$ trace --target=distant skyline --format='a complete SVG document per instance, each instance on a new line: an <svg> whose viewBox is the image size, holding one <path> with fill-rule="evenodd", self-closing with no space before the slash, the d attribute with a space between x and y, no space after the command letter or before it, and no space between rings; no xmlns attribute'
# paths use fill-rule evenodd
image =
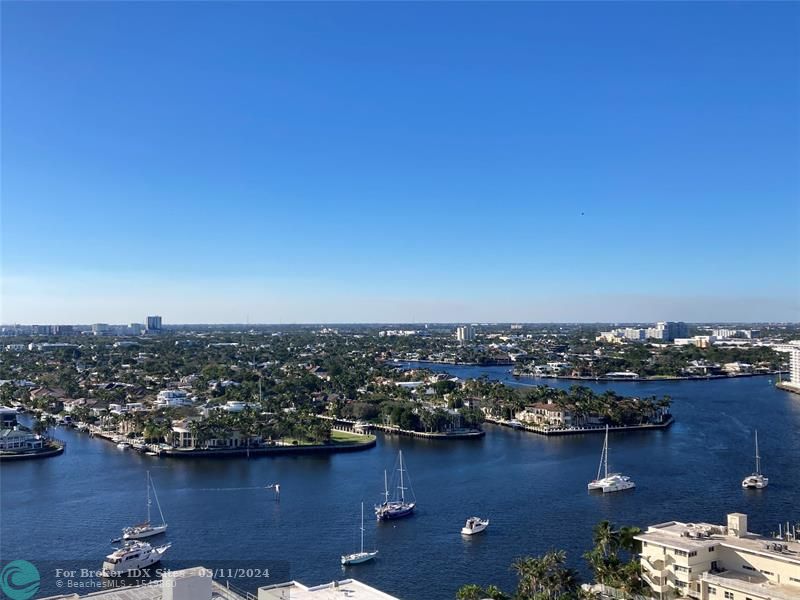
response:
<svg viewBox="0 0 800 600"><path fill-rule="evenodd" d="M2 205L1 216L2 323L138 323L148 314L161 314L165 323L522 322L800 321L800 4L779 2L300 3L27 3L12 1L2 5Z"/></svg>

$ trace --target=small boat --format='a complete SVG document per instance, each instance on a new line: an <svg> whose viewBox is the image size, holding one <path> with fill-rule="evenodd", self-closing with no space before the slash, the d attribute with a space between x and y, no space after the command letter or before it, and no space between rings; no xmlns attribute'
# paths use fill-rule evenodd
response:
<svg viewBox="0 0 800 600"><path fill-rule="evenodd" d="M511 419L513 420L508 421L508 425L513 428L515 429L519 429L523 427L523 423L516 419Z"/></svg>
<svg viewBox="0 0 800 600"><path fill-rule="evenodd" d="M147 519L143 522L124 529L122 539L127 540L135 540L150 537L165 532L168 526L165 521L149 471L147 473L147 499L146 503L147 511ZM156 525L151 524L151 507L152 503L151 496L151 487L152 489L152 494L155 499L161 520L161 525Z"/></svg>
<svg viewBox="0 0 800 600"><path fill-rule="evenodd" d="M755 465L756 467L755 472L745 478L742 482L742 487L746 489L762 489L768 487L769 479L760 472L760 458L758 446L758 442L757 429L755 432Z"/></svg>
<svg viewBox="0 0 800 600"><path fill-rule="evenodd" d="M482 519L479 517L471 517L466 520L465 526L461 530L461 534L469 536L474 535L483 531L489 526L489 519Z"/></svg>
<svg viewBox="0 0 800 600"><path fill-rule="evenodd" d="M361 525L360 529L361 537L361 546L359 552L341 556L341 563L343 566L363 563L371 560L378 554L377 550L370 552L364 552L364 506L362 501L361 506Z"/></svg>
<svg viewBox="0 0 800 600"><path fill-rule="evenodd" d="M627 476L617 473L608 473L608 440L609 428L606 424L605 438L599 467L597 477L587 485L589 491L600 490L604 493L617 492L635 488L635 483ZM602 471L604 477L600 477Z"/></svg>
<svg viewBox="0 0 800 600"><path fill-rule="evenodd" d="M117 444L117 448L118 448L122 450L126 450L130 448L131 444L127 442L122 441L118 443Z"/></svg>
<svg viewBox="0 0 800 600"><path fill-rule="evenodd" d="M100 571L103 577L111 577L124 575L132 571L145 568L159 562L171 545L170 542L156 548L145 542L133 541L125 544L107 556Z"/></svg>
<svg viewBox="0 0 800 600"><path fill-rule="evenodd" d="M404 479L404 470L402 451L399 451L399 482L395 499L389 500L388 476L386 470L384 474L385 483L384 500L381 504L374 506L376 516L379 521L398 519L409 516L413 513L416 503L406 501L405 493L406 489Z"/></svg>
<svg viewBox="0 0 800 600"><path fill-rule="evenodd" d="M151 451L147 451L144 453L148 456L152 456L156 457L160 455L156 452Z"/></svg>

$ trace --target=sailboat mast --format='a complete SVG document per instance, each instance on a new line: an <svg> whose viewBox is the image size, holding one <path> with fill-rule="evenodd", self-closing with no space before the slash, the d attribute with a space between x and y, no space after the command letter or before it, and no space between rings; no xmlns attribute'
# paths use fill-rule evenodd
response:
<svg viewBox="0 0 800 600"><path fill-rule="evenodd" d="M604 447L604 477L608 478L608 438L609 428L607 424L606 429Z"/></svg>
<svg viewBox="0 0 800 600"><path fill-rule="evenodd" d="M388 484L388 475L386 470L384 471L385 489L384 495L385 499L385 503L388 503L389 499Z"/></svg>
<svg viewBox="0 0 800 600"><path fill-rule="evenodd" d="M758 440L757 429L755 432L755 446L756 470L756 474L760 474L760 459L758 445Z"/></svg>
<svg viewBox="0 0 800 600"><path fill-rule="evenodd" d="M362 500L361 507L361 526L360 530L361 534L361 547L360 551L363 555L364 549L364 505Z"/></svg>
<svg viewBox="0 0 800 600"><path fill-rule="evenodd" d="M147 470L146 479L147 501L147 517L146 522L149 524L151 520L151 509L150 486L150 474Z"/></svg>
<svg viewBox="0 0 800 600"><path fill-rule="evenodd" d="M399 451L400 476L400 483L399 488L401 496L401 502L405 503L404 494L404 489L403 472L403 468L402 451Z"/></svg>

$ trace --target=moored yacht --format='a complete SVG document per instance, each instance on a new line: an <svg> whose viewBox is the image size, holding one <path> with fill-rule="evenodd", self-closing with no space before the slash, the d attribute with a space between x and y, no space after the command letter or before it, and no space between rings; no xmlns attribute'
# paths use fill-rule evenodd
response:
<svg viewBox="0 0 800 600"><path fill-rule="evenodd" d="M470 536L482 532L489 526L489 519L482 519L479 517L471 517L466 520L465 526L461 530L461 534Z"/></svg>
<svg viewBox="0 0 800 600"><path fill-rule="evenodd" d="M343 566L363 563L373 559L378 553L377 549L371 552L367 551L364 551L364 506L362 501L361 506L361 528L360 526L361 542L360 551L347 555L341 556L341 563Z"/></svg>
<svg viewBox="0 0 800 600"><path fill-rule="evenodd" d="M101 574L105 577L110 577L124 575L133 571L145 568L159 562L171 545L170 542L156 548L145 542L133 541L127 543L107 556L102 567Z"/></svg>
<svg viewBox="0 0 800 600"><path fill-rule="evenodd" d="M599 467L597 477L587 485L589 491L599 490L605 493L615 492L635 488L635 483L627 476L617 473L608 473L608 440L609 428L606 424L605 438Z"/></svg>
<svg viewBox="0 0 800 600"><path fill-rule="evenodd" d="M151 476L148 470L147 475L146 521L123 529L123 534L122 539L127 540L141 539L156 535L165 532L168 526L165 521ZM161 523L156 525L151 523L151 507L152 503L151 496L151 488L152 490L152 496L155 500L158 511L161 519Z"/></svg>
<svg viewBox="0 0 800 600"><path fill-rule="evenodd" d="M755 432L755 472L745 478L742 482L742 487L748 489L762 489L768 486L769 479L760 472L760 456L758 446L758 442L757 429Z"/></svg>
<svg viewBox="0 0 800 600"><path fill-rule="evenodd" d="M405 468L404 470L402 451L399 451L399 482L396 497L392 500L389 499L388 476L385 470L385 482L384 501L380 504L375 506L375 512L376 516L379 521L403 518L412 514L416 506L415 502L410 502L406 501L405 491L406 491L404 476Z"/></svg>

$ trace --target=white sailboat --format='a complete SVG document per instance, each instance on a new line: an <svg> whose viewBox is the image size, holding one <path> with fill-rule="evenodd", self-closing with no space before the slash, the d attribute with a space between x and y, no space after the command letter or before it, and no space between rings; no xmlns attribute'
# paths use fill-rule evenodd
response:
<svg viewBox="0 0 800 600"><path fill-rule="evenodd" d="M373 559L378 554L377 550L370 552L364 552L364 505L362 500L361 507L361 525L360 529L361 539L361 546L359 552L341 556L341 565L350 565L363 563Z"/></svg>
<svg viewBox="0 0 800 600"><path fill-rule="evenodd" d="M147 519L142 523L123 529L123 534L122 539L127 540L133 540L145 538L165 532L167 527L151 476L148 470L147 475ZM151 507L152 503L151 496L151 487L152 489L152 495L155 500L161 520L161 525L153 525L151 522Z"/></svg>
<svg viewBox="0 0 800 600"><path fill-rule="evenodd" d="M760 472L760 456L759 452L757 430L755 432L755 465L756 467L755 472L745 478L742 482L742 487L749 489L762 489L768 486L769 479Z"/></svg>
<svg viewBox="0 0 800 600"><path fill-rule="evenodd" d="M606 425L605 437L598 473L596 478L588 484L588 490L600 490L604 493L622 491L634 488L635 484L629 477L618 473L608 473L608 441L609 427ZM603 475L601 478L601 471Z"/></svg>

